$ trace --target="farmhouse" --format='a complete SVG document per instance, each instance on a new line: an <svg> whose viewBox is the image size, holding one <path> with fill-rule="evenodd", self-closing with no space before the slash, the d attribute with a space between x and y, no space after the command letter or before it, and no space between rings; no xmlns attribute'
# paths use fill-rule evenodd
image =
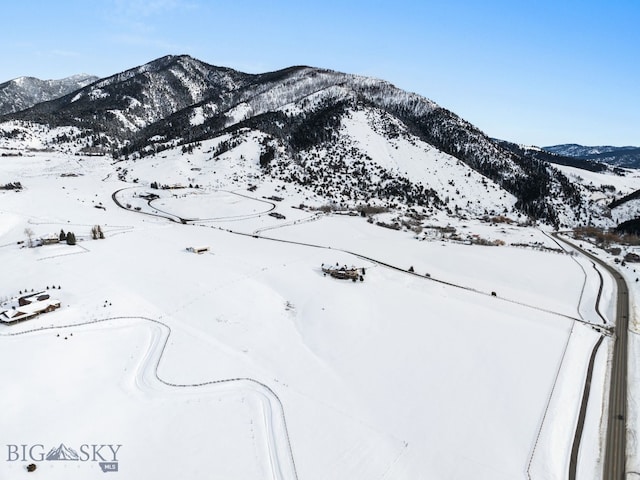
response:
<svg viewBox="0 0 640 480"><path fill-rule="evenodd" d="M33 241L33 246L38 247L49 245L56 244L60 242L59 237L56 235L49 235L42 237L38 238Z"/></svg>
<svg viewBox="0 0 640 480"><path fill-rule="evenodd" d="M48 245L55 244L59 243L59 237L56 235L47 235L49 236L41 237L40 240L41 244L44 245Z"/></svg>
<svg viewBox="0 0 640 480"><path fill-rule="evenodd" d="M333 278L342 279L350 279L355 282L357 280L364 281L364 269L360 269L355 267L347 267L346 265L341 267L337 265L335 266L325 266L323 263L322 270L325 276L328 274Z"/></svg>
<svg viewBox="0 0 640 480"><path fill-rule="evenodd" d="M0 323L8 325L17 323L29 319L33 318L43 313L47 313L55 310L61 307L60 301L50 299L48 295L42 295L37 298L43 298L42 300L38 299L33 301L25 302L25 298L32 298L33 296L19 298L19 303L20 305L9 310L0 311Z"/></svg>

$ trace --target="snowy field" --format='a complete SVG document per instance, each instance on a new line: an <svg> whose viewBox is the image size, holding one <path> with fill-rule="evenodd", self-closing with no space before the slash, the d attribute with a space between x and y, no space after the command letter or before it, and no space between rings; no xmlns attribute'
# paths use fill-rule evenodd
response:
<svg viewBox="0 0 640 480"><path fill-rule="evenodd" d="M262 182L253 193L238 185L235 170L218 161L215 180L193 178L202 188L164 191L150 203L138 195L153 192L143 184L157 179L151 161L132 165L141 185L123 183L108 160L38 153L31 156L2 158L0 184L20 180L25 190L0 192L0 301L54 287L61 309L15 325L0 325L0 378L6 387L0 406L11 413L2 422L2 445L42 445L45 454L62 443L81 454L83 445L120 445L116 456L108 447L102 450L106 462L117 456L118 478L311 479L527 479L564 478L589 356L600 334L582 322L600 323L592 309L599 283L597 272L583 259L549 250L560 246L538 229L469 221L456 223L455 229L506 242L504 246L469 245L438 238L419 241L411 231L395 231L370 224L363 218L292 209L309 198L274 182ZM601 414L604 396L608 339L597 360L580 466L587 479L600 468ZM49 479L102 478L101 461L34 461ZM76 247L60 244L26 249L26 228L37 237L73 231L78 239ZM365 267L364 282L341 281L322 275L322 263ZM0 461L1 477L19 477L32 460ZM105 240L91 240L90 228L100 224ZM186 251L191 246L211 248L201 256ZM612 306L604 303L600 310L611 315ZM177 219L198 219L182 225ZM278 211L285 219L267 215Z"/></svg>

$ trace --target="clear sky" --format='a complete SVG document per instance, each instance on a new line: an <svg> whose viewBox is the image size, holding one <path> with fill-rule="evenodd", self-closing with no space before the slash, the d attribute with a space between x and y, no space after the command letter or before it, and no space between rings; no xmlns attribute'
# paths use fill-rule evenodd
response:
<svg viewBox="0 0 640 480"><path fill-rule="evenodd" d="M310 2L303 0L25 0L2 3L0 82L21 76L33 76L44 79L60 78L81 72L105 77L168 54L187 54L208 63L256 74L296 65L310 65L385 79L403 89L419 93L468 120L489 135L519 143L543 146L561 143L579 143L589 145L640 145L640 0L368 0L327 0Z"/></svg>

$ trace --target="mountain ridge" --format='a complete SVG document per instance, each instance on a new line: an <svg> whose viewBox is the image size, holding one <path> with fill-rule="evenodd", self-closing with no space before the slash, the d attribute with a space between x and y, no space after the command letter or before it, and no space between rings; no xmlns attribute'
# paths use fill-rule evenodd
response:
<svg viewBox="0 0 640 480"><path fill-rule="evenodd" d="M598 162L625 168L640 168L640 147L636 146L623 146L619 147L613 146L587 146L576 144L562 144L553 146L541 147L546 151L553 153L588 161Z"/></svg>
<svg viewBox="0 0 640 480"><path fill-rule="evenodd" d="M249 74L205 63L186 55L170 55L99 80L56 99L37 104L29 109L0 117L0 131L4 137L26 138L35 130L24 125L39 125L52 131L45 143L50 147L112 155L116 160L141 158L178 147L188 150L195 143L228 135L233 142L220 148L232 149L238 144L260 138L258 161L264 174L302 185L322 180L319 190L331 191L343 201L365 201L373 194L410 204L442 201L428 184L428 177L421 182L393 169L375 173L376 167L367 164L380 152L368 151L363 138L345 127L353 116L365 118L359 128L369 121L380 147L387 152L380 161L388 164L390 148L398 148L399 138L407 145L418 146L417 160L426 169L429 156L424 153L433 149L460 161L516 198L514 208L532 218L542 220L557 227L577 222L589 215L590 207L584 192L545 160L505 147L456 114L417 94L404 91L383 80L306 66L297 66L260 74ZM333 171L349 175L360 173L359 181L343 188L327 172Z"/></svg>

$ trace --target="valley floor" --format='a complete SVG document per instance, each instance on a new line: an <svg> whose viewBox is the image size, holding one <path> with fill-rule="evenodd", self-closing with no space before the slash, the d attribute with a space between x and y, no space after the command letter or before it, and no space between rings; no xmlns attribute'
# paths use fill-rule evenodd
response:
<svg viewBox="0 0 640 480"><path fill-rule="evenodd" d="M37 445L34 462L52 479L95 478L103 475L101 461L42 461L36 454L62 444L79 452L82 445L121 445L116 455L105 447L105 462L117 460L119 478L367 479L565 479L589 358L606 322L612 323L614 283L603 273L602 318L594 310L600 281L597 269L586 259L561 252L558 244L539 229L466 221L454 226L459 230L506 242L506 247L470 245L434 237L419 242L411 231L385 229L362 218L297 209L304 199L266 182L253 192L234 184L168 192L153 200L139 197L152 190L119 181L108 160L39 153L32 157L4 158L0 184L19 179L25 189L0 193L0 300L8 305L26 292L45 292L61 301L60 309L14 325L0 325L1 398L3 445ZM597 478L602 466L602 441L610 338L605 337L596 359L578 469L581 478ZM57 244L27 249L26 228L36 237L74 231L78 245ZM364 268L363 281L340 281L322 274L322 264ZM0 461L2 476L17 476L30 460ZM90 228L100 224L105 240L91 240ZM209 247L202 255L188 252L186 247ZM285 219L268 215L278 211Z"/></svg>

